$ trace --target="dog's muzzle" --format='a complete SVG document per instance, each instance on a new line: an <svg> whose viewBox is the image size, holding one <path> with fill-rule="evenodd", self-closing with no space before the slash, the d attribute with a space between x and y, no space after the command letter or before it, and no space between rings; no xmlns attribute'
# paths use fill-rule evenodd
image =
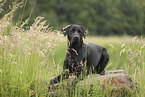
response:
<svg viewBox="0 0 145 97"><path fill-rule="evenodd" d="M74 39L74 40L78 41L79 40L79 36L75 36Z"/></svg>
<svg viewBox="0 0 145 97"><path fill-rule="evenodd" d="M72 42L75 43L79 43L80 39L79 35L74 35L73 39L72 37Z"/></svg>

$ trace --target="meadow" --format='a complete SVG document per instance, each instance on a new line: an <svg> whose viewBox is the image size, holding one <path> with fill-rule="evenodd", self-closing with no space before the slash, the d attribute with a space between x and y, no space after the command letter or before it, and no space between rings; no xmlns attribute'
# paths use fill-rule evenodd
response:
<svg viewBox="0 0 145 97"><path fill-rule="evenodd" d="M61 32L52 31L48 31L48 33L44 33L43 30L39 31L35 29L32 31L26 30L26 31L15 29L16 30L12 31L11 35L1 35L0 48L1 46L0 57L0 64L1 62L0 69L0 96L3 97L14 97L39 96L43 96L48 95L48 89L46 83L46 81L49 85L49 80L62 72L63 60L64 60L67 47L67 42L66 37L64 37L59 33ZM143 97L145 96L145 92L144 94L145 88L145 80L144 75L145 71L144 67L145 63L144 58L145 58L144 51L145 53L144 45L145 47L144 38L133 37L129 36L114 36L110 37L88 36L84 41L86 42L84 43L92 42L103 46L107 48L110 56L110 60L106 68L106 70L113 70L122 69L126 71L131 77L134 81L137 81L140 85L140 92L136 94L136 96ZM97 89L97 91L95 91L94 96L95 97L95 95L100 96L105 96L103 92ZM63 96L64 97L68 95L63 95L61 94L66 94L67 91L63 91L59 90L61 91L59 95ZM89 93L84 95L85 96L89 96ZM73 96L77 96L81 94L76 94Z"/></svg>
<svg viewBox="0 0 145 97"><path fill-rule="evenodd" d="M65 57L65 55L67 48L67 39L59 31L53 30L46 23L43 17L37 17L32 25L28 29L24 29L29 19L23 22L19 27L11 24L12 12L5 15L0 21L0 97L30 97L28 96L40 97L49 96L47 84L49 84L49 80L62 72L63 61ZM122 36L111 36L107 37L99 36L89 36L83 41L86 43L92 42L103 46L107 48L110 56L110 60L105 70L113 70L122 69L126 71L131 77L135 81L137 81L140 86L139 93L133 94L130 95L137 97L144 97L145 95L144 90L145 92L145 76L144 78L145 70L145 53L144 55L145 49L145 38L141 36L142 37ZM91 96L88 91L82 96L99 97L106 96L108 92L106 91L102 91L98 86ZM67 97L67 89L62 91L60 87L58 96ZM70 96L76 96L74 97L80 96L79 90L77 90L77 93Z"/></svg>

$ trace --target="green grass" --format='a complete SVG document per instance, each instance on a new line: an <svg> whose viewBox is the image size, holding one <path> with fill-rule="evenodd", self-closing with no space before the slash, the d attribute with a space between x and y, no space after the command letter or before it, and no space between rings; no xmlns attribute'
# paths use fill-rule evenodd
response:
<svg viewBox="0 0 145 97"><path fill-rule="evenodd" d="M19 96L23 97L35 95L36 96L44 96L49 92L45 83L48 82L49 84L49 80L62 72L63 60L64 60L67 47L67 43L66 40L62 43L63 36L52 32L46 33L41 30L42 31L35 31L27 30L23 32L24 31L18 30L11 30L13 31L11 35L5 35L4 37L2 33L0 37L1 37L0 48L1 46L0 55L0 64L1 62L0 69L0 96L3 97L9 96L14 97ZM110 60L106 68L106 70L110 70L121 69L125 70L131 77L134 81L137 81L140 85L140 92L136 95L139 96L144 97L145 95L144 90L145 92L145 83L144 72L145 74L144 65L145 64L144 57L145 59L144 51L145 51L143 46L144 42L144 40L139 39L138 38L139 42L135 41L130 41L133 39L127 36L125 37L89 37L85 39L85 43L92 42L103 46L107 48L110 56ZM77 90L77 93L73 96L77 96L81 95L86 96L93 96L97 95L100 96L104 96L108 94L110 92L102 92L98 85L98 87L92 93L91 95L87 89L90 89L88 88L84 88L86 89L82 91L81 89ZM68 93L67 88L62 91L61 92L61 87L59 91L59 96L66 96L66 93ZM124 54L123 51L122 51L125 47ZM120 54L121 50L122 52L120 56ZM127 39L129 38L130 40ZM122 48L120 47L123 46Z"/></svg>
<svg viewBox="0 0 145 97"><path fill-rule="evenodd" d="M46 81L47 82L49 82L50 78L54 75L58 74L58 71L54 71L53 68L55 68L55 64L53 60L54 58L55 49L60 45L61 41L65 40L64 39L62 34L61 36L58 32L51 31L48 26L44 26L46 21L42 21L44 17L37 17L34 23L30 26L30 30L24 30L23 27L23 23L21 27L14 26L8 29L11 32L7 32L7 25L3 24L7 23L9 24L8 18L6 15L1 21L0 19L0 25L3 25L3 27L1 27L0 40L0 92L0 97L23 97L35 95L45 95L47 91ZM51 72L56 72L54 73Z"/></svg>
<svg viewBox="0 0 145 97"><path fill-rule="evenodd" d="M38 97L42 97L48 95L48 88L46 84L49 84L49 80L62 72L62 68L67 48L67 43L66 39L63 35L59 34L59 31L52 31L49 26L45 24L46 22L43 17L37 17L32 25L31 25L29 30L23 29L28 22L29 18L22 24L18 26L12 25L11 21L14 10L12 12L5 15L0 21L0 97L27 97L31 96ZM84 41L85 43L92 42L103 46L107 48L110 56L110 60L105 70L111 70L122 69L126 71L130 75L133 80L138 82L140 86L139 92L134 96L144 97L145 95L144 90L145 92L145 76L144 78L145 70L145 53L144 55L145 49L145 40L144 38L125 36L120 37L116 36L108 37L88 36ZM96 96L100 97L104 96L109 95L109 90L102 91L100 86L96 84L96 88L90 94L89 87L84 88L86 89L77 88L76 92L71 95L76 97L81 96L96 97ZM58 95L63 97L67 97L69 93L67 85L63 90L60 86Z"/></svg>
<svg viewBox="0 0 145 97"><path fill-rule="evenodd" d="M87 43L92 42L105 47L107 48L110 58L110 60L105 70L113 70L122 69L126 71L133 80L134 81L138 82L140 86L140 91L136 96L144 97L145 95L144 90L145 92L145 87L144 89L145 83L145 77L144 79L145 70L144 65L145 67L145 53L144 55L145 49L145 38L139 37L124 36L118 37L119 36L105 37L96 37L98 36L93 37L89 36L84 40L86 44ZM56 49L55 56L54 58L56 62L56 66L59 63L61 67L62 67L64 58L65 58L67 42L65 41L61 46ZM95 93L100 96L107 95L102 92L100 92L104 94L100 94L99 91L101 91L96 89L96 91L92 93L94 93ZM60 71L62 71L62 68L61 69L60 67ZM89 95L89 92L88 94L85 95ZM87 93L86 91L85 93ZM94 95L96 94L92 94Z"/></svg>

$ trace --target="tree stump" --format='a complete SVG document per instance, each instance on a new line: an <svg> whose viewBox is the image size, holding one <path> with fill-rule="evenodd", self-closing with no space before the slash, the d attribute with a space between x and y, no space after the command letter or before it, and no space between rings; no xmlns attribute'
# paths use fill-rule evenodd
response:
<svg viewBox="0 0 145 97"><path fill-rule="evenodd" d="M108 71L105 71L105 75L94 74L88 75L85 79L78 82L75 88L77 88L77 87L82 90L83 88L84 90L86 86L88 90L89 88L89 91L93 91L97 86L101 86L102 90L108 89L106 90L111 93L108 94L110 94L109 96L121 97L119 96L121 95L132 94L136 92L137 90L138 92L138 84L131 79L127 73L123 70L112 70ZM51 94L55 94L56 95L59 90L60 85L62 90L64 88L71 91L71 86L72 88L71 84L72 80L76 77L74 76L70 76L69 79L65 80L60 84L62 85L58 84L60 83L54 84L52 91L50 91Z"/></svg>

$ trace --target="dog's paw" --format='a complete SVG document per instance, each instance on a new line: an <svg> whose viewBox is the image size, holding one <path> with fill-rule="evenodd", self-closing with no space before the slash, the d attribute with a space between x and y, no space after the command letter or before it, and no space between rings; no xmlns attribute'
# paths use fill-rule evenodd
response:
<svg viewBox="0 0 145 97"><path fill-rule="evenodd" d="M52 85L48 85L48 87L46 87L50 90L54 90L55 88L54 84Z"/></svg>
<svg viewBox="0 0 145 97"><path fill-rule="evenodd" d="M105 71L103 71L99 74L101 75L105 75Z"/></svg>

